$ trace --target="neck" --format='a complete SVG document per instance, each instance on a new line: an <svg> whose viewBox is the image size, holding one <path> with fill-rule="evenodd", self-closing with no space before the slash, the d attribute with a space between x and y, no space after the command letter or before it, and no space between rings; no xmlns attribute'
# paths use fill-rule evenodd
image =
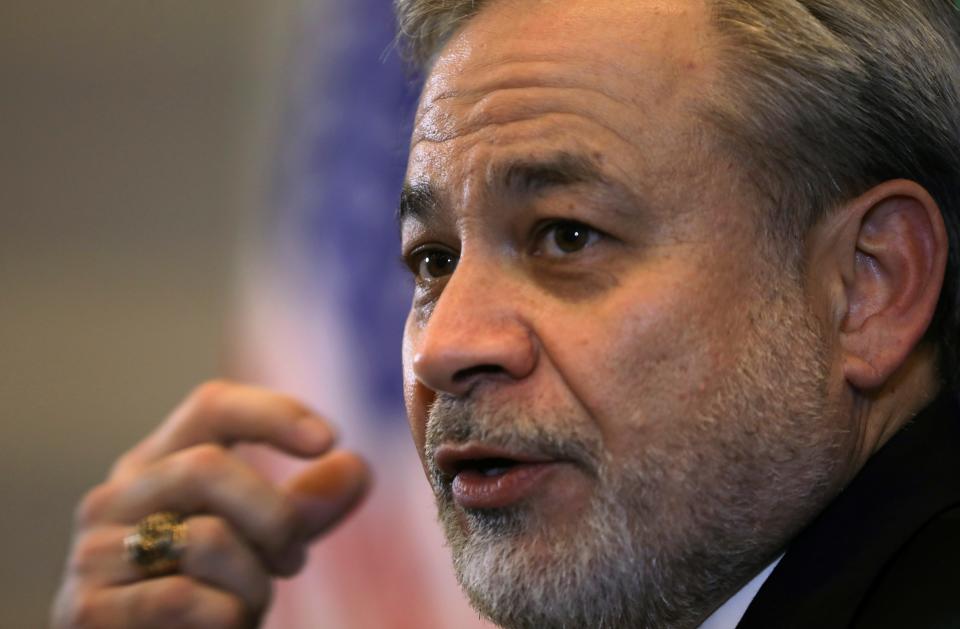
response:
<svg viewBox="0 0 960 629"><path fill-rule="evenodd" d="M857 473L866 461L911 419L933 400L941 389L941 384L937 369L936 350L927 344L916 348L907 360L880 389L868 391L853 391L853 417L859 430L857 446L853 460L855 468L851 472L850 477Z"/></svg>

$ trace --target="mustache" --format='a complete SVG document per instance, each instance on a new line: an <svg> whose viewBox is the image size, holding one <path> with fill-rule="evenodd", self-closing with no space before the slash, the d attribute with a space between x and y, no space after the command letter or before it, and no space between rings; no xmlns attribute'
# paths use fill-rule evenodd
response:
<svg viewBox="0 0 960 629"><path fill-rule="evenodd" d="M472 442L547 459L567 461L576 465L592 476L599 476L605 459L603 445L593 424L585 420L582 413L560 410L535 410L520 404L502 405L494 407L471 398L459 398L439 393L428 413L426 431L425 454L434 483L440 482L442 474L436 465L435 452L441 445L460 445Z"/></svg>

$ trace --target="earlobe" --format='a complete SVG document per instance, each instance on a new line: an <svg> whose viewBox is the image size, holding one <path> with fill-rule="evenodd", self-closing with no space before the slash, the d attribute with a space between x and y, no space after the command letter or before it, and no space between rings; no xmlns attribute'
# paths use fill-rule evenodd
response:
<svg viewBox="0 0 960 629"><path fill-rule="evenodd" d="M839 332L843 357L844 376L851 386L861 390L874 390L883 386L907 360L921 340L934 315L942 286L948 246L946 232L939 208L927 191L913 181L895 180L879 185L838 210L846 224L838 243L841 255L847 259L843 273L846 308Z"/></svg>

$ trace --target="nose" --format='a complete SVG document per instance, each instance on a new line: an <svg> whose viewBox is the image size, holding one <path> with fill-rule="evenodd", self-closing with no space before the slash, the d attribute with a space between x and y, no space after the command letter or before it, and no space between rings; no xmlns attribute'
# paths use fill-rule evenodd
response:
<svg viewBox="0 0 960 629"><path fill-rule="evenodd" d="M505 383L521 381L534 371L538 357L538 344L524 312L521 286L493 268L461 260L456 270L447 282L432 312L420 331L413 359L413 371L418 381L435 392L464 396L480 383L489 381Z"/></svg>

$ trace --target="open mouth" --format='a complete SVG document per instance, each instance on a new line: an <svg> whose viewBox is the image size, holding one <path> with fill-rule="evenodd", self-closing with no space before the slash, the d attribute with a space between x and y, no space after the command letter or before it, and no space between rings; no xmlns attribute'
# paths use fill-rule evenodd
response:
<svg viewBox="0 0 960 629"><path fill-rule="evenodd" d="M516 460L504 458L493 457L491 458L475 459L459 461L456 465L456 471L454 477L463 472L473 472L489 478L503 475L522 463Z"/></svg>
<svg viewBox="0 0 960 629"><path fill-rule="evenodd" d="M485 445L472 443L463 445L444 445L438 448L434 454L434 463L447 481L451 481L459 475L466 473L487 477L501 476L521 466L549 462L549 458L532 454L512 452L503 449Z"/></svg>
<svg viewBox="0 0 960 629"><path fill-rule="evenodd" d="M454 500L462 507L470 509L501 508L516 503L537 492L541 480L564 462L534 455L515 453L481 445L472 444L464 446L441 446L434 455L435 466L441 471L443 480L450 484Z"/></svg>

